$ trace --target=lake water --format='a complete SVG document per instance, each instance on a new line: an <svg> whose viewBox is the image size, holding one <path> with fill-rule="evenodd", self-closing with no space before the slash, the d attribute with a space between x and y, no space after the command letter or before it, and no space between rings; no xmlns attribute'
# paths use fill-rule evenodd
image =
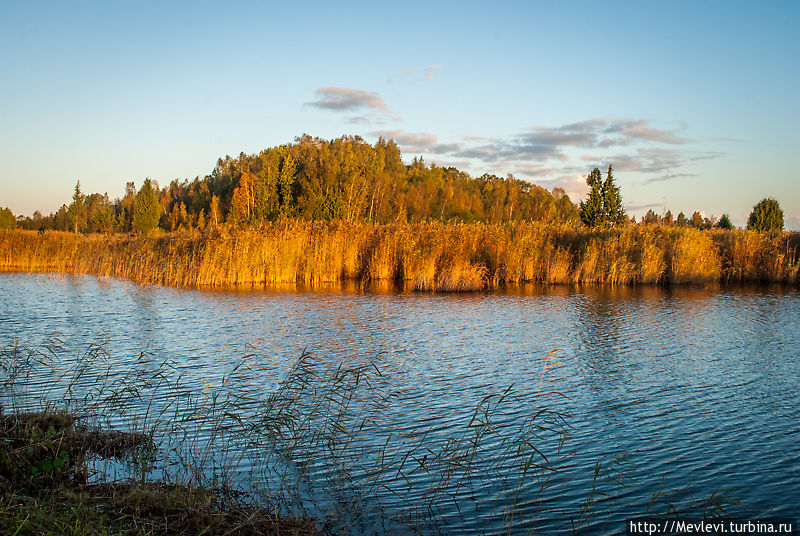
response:
<svg viewBox="0 0 800 536"><path fill-rule="evenodd" d="M722 505L739 515L796 517L800 503L800 296L796 288L515 288L503 292L451 295L354 289L223 292L146 287L119 280L27 274L0 274L0 342L7 347L15 340L34 346L58 331L67 356L79 355L99 334L106 334L111 376L123 374L144 352L155 360L172 360L190 384L206 386L244 355L257 354L261 367L251 378L253 393L273 393L305 350L326 371L373 364L381 373L370 386L392 395L375 406L356 442L366 458L382 444L417 445L410 458L402 460L404 469L364 500L360 532L403 532L394 521L416 501L436 503L435 510L417 513L424 531L491 533L507 522L513 533L524 533L535 523L549 531L569 531L575 524L588 533L624 533L624 519L650 512L662 513L672 505L698 518ZM545 472L549 479L508 486L518 475L518 461L507 457L501 443L542 407L562 415L567 437L559 450L558 434L539 429L532 460L543 454L556 472ZM501 394L511 386L510 394L495 408L485 445L478 449L470 478L452 477L440 486L447 492L431 495L449 465L441 461L449 440L475 431L475 409L486 396ZM325 470L325 460L310 460L311 474ZM518 507L515 519L500 521L512 502ZM542 373L545 356L556 350L553 367ZM369 478L369 470L353 470L352 479ZM402 449L388 449L387 457L400 456Z"/></svg>

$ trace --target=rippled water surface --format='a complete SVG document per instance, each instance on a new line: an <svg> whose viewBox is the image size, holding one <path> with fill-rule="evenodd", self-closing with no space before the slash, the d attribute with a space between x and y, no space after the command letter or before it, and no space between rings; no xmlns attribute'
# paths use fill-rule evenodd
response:
<svg viewBox="0 0 800 536"><path fill-rule="evenodd" d="M381 412L386 428L405 435L428 429L433 444L463 430L480 400L512 386L518 402L497 415L497 426L512 428L527 418L536 403L565 414L569 428L561 471L553 475L544 494L517 498L534 505L543 524L565 528L580 517L587 498L593 499L589 533L624 532L624 518L644 514L656 492L665 494L659 504L698 504L711 497L736 497L752 515L795 517L800 503L800 381L800 297L796 289L783 287L703 289L620 288L616 289L533 288L486 294L448 295L333 290L222 292L143 287L119 280L0 273L0 324L4 347L16 340L35 345L57 331L70 351L78 352L100 333L109 335L108 353L123 366L142 352L174 360L197 378L212 378L218 369L257 348L268 362L259 381L266 393L274 390L304 350L333 366L376 363L393 391L403 394ZM475 490L475 511L441 510L446 531L481 530L482 503L488 510L507 500L490 484ZM545 389L561 392L536 401L545 355L557 349L558 366L546 375ZM591 494L596 462L603 468ZM414 495L414 483L425 485L423 474L404 492ZM383 497L383 508L392 510L392 497Z"/></svg>

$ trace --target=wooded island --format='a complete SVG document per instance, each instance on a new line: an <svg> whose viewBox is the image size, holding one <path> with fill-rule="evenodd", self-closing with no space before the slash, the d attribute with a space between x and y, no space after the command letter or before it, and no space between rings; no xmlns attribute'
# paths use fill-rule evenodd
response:
<svg viewBox="0 0 800 536"><path fill-rule="evenodd" d="M395 141L380 139L372 146L360 138L347 136L329 141L303 136L292 143L250 155L220 159L210 175L190 181L173 181L163 189L147 178L139 190L129 181L123 197L112 202L106 194L84 194L77 183L72 201L48 216L16 217L4 208L0 218L0 269L11 271L47 271L127 277L137 282L199 287L259 286L277 283L391 280L417 290L451 291L488 289L516 283L647 284L764 281L797 283L799 234L783 232L783 215L776 200L766 199L755 206L746 230L735 230L726 214L717 221L699 215L648 214L638 223L626 216L611 166L604 175L596 168L586 177L591 193L578 206L558 187L551 192L523 180L486 174L476 179L455 168L426 165L420 158L404 165Z"/></svg>

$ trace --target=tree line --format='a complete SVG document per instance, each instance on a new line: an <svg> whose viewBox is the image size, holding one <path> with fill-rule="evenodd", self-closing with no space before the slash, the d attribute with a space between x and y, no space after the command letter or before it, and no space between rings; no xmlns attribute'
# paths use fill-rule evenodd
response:
<svg viewBox="0 0 800 536"><path fill-rule="evenodd" d="M500 223L516 221L541 221L557 223L582 223L588 227L609 227L629 225L637 222L625 214L620 189L615 183L611 165L604 178L597 167L585 179L590 190L586 199L576 206L560 187L549 191L509 175L504 178L488 174L475 178L455 168L429 165L417 157L405 165L395 141L381 138L372 146L357 136L344 136L330 141L303 135L293 143L271 148L257 154L220 158L212 172L201 179L174 181L162 188L148 178L137 191L134 181L126 184L123 196L112 201L107 194L85 194L77 182L71 202L47 216L35 211L32 217L16 217L7 209L0 209L0 228L17 227L34 230L57 230L79 232L146 232L157 227L169 232L181 229L202 229L223 224L240 227L256 226L280 219L355 221L375 223L416 222L431 220ZM650 209L640 222L646 224L729 229L734 228L727 213L717 221L694 212L690 218L681 213L674 219L670 210L660 216ZM755 206L747 228L772 232L783 230L783 214L776 200L769 198Z"/></svg>
<svg viewBox="0 0 800 536"><path fill-rule="evenodd" d="M586 181L590 189L588 196L579 206L580 219L589 228L621 226L636 222L635 217L628 220L623 208L620 189L614 183L613 168L609 165L605 179L602 178L600 170L596 168L588 175ZM718 219L714 217L704 217L699 211L695 211L689 219L682 211L673 221L672 211L667 210L661 217L650 208L640 222L645 225L655 225L685 227L691 227L701 230L716 228L726 230L735 229L727 212ZM783 230L784 224L783 212L778 202L772 198L765 198L755 205L748 219L747 229L774 234Z"/></svg>
<svg viewBox="0 0 800 536"><path fill-rule="evenodd" d="M303 135L293 143L268 149L256 154L219 159L213 171L205 177L173 182L162 188L147 178L138 191L133 182L128 182L122 197L112 201L107 194L85 194L77 183L72 201L47 217L37 211L32 217L19 219L19 227L37 230L69 230L77 232L119 232L146 231L157 226L169 232L181 228L198 228L225 223L236 226L251 226L286 218L353 221L381 223L435 220L480 221L495 223L514 221L545 221L572 222L578 220L578 210L563 190L556 188L552 192L509 175L505 178L487 174L475 179L455 168L427 165L420 157L405 165L395 141L381 138L372 146L359 137L344 136L330 141Z"/></svg>

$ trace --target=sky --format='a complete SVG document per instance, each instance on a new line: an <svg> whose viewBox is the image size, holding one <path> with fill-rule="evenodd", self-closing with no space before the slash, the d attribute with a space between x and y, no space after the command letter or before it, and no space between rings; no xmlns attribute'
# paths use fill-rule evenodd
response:
<svg viewBox="0 0 800 536"><path fill-rule="evenodd" d="M408 164L414 156L478 176L488 173L527 180L546 188L562 187L575 202L586 194L585 176L595 167L613 166L627 212L640 218L647 210L730 215L735 225L744 225L754 204L768 196L780 201L788 229L800 230L800 168L794 160L800 145L800 41L797 37L798 1L743 2L710 0L702 2L321 2L95 2L10 2L0 5L0 202L16 214L51 213L70 200L78 180L84 193L107 192L112 199L122 196L126 182L151 178L161 184L208 175L220 156L256 153L306 134L326 139L355 134L372 143L380 137L396 139Z"/></svg>

